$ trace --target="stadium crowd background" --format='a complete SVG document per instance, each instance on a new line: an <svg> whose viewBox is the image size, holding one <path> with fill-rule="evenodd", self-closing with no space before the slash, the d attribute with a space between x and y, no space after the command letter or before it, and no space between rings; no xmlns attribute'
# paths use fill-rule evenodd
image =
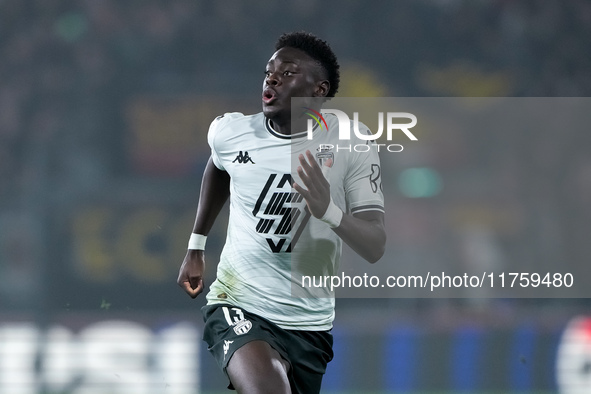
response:
<svg viewBox="0 0 591 394"><path fill-rule="evenodd" d="M128 1L0 0L0 308L6 312L36 311L50 321L55 314L71 310L103 309L110 304L113 310L196 310L174 283L193 218L201 171L209 154L204 134L212 117L227 111L257 112L263 69L278 35L284 31L309 30L329 41L342 62L343 84L339 96L588 97L591 93L591 3L585 0L552 1L456 0L388 1L224 1L162 0ZM533 268L588 264L591 253L591 157L588 152L591 135L564 128L550 131L526 130L518 136L506 133L445 136L438 151L430 151L423 162L439 173L444 185L455 185L428 199L407 198L391 183L385 194L397 220L387 222L390 244L403 250L399 264L435 264L442 269L475 255L507 264L519 259ZM382 308L411 307L417 313L436 302L425 300L373 301ZM545 299L516 301L532 313L561 301ZM210 239L212 252L219 248L224 236L221 224ZM340 300L338 311L363 305L363 300ZM390 165L402 171L404 159ZM134 242L141 244L137 251L126 250Z"/></svg>

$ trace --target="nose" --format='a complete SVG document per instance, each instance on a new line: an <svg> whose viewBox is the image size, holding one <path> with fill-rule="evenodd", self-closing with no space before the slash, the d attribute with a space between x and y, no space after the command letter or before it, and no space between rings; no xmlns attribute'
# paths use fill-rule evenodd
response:
<svg viewBox="0 0 591 394"><path fill-rule="evenodd" d="M265 81L266 85L271 86L277 86L280 82L275 73L270 73L266 75Z"/></svg>

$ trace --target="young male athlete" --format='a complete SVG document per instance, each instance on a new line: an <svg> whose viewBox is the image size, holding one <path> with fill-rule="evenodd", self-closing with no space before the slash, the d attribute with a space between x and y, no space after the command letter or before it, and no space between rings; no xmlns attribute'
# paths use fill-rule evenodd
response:
<svg viewBox="0 0 591 394"><path fill-rule="evenodd" d="M291 97L309 98L308 110L320 111L318 101L335 95L339 82L339 66L335 56L327 43L308 33L300 32L281 35L266 67L262 96L262 112L254 115L227 113L212 122L208 134L211 156L204 172L196 218L187 253L179 272L178 283L193 299L203 291L204 251L206 237L226 200L230 196L230 213L226 242L221 255L216 278L207 295L207 304L202 310L205 319L204 338L219 365L229 378L230 386L240 393L318 393L326 366L333 356L331 330L334 317L334 296L326 289L307 289L300 284L302 275L325 276L336 275L343 241L372 264L383 255L385 244L383 200L377 151L373 149L363 153L334 150L338 143L338 122L335 116L324 116L327 128L315 127L312 140L307 138L307 117L291 113ZM353 139L351 143L372 143Z"/></svg>

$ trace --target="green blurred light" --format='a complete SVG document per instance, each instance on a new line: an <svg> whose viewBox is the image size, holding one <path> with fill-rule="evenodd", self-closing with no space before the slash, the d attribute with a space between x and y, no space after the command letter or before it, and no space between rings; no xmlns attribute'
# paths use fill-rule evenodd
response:
<svg viewBox="0 0 591 394"><path fill-rule="evenodd" d="M426 198L433 197L439 194L443 187L442 180L439 174L434 169L423 167L404 169L400 174L398 180L398 185L399 189L404 196L410 198Z"/></svg>
<svg viewBox="0 0 591 394"><path fill-rule="evenodd" d="M56 22L54 27L57 35L66 41L70 42L74 42L79 40L84 34L87 30L87 22L84 15L76 13L66 13L59 18Z"/></svg>

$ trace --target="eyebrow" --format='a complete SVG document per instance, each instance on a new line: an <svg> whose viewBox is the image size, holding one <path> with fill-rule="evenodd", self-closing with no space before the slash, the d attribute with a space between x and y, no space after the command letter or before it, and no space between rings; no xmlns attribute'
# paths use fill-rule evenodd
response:
<svg viewBox="0 0 591 394"><path fill-rule="evenodd" d="M286 60L281 62L283 64L284 64L288 63L293 64L297 66L300 64L294 61L289 60ZM274 64L275 60L271 59L273 60L268 61L267 64L268 65Z"/></svg>

